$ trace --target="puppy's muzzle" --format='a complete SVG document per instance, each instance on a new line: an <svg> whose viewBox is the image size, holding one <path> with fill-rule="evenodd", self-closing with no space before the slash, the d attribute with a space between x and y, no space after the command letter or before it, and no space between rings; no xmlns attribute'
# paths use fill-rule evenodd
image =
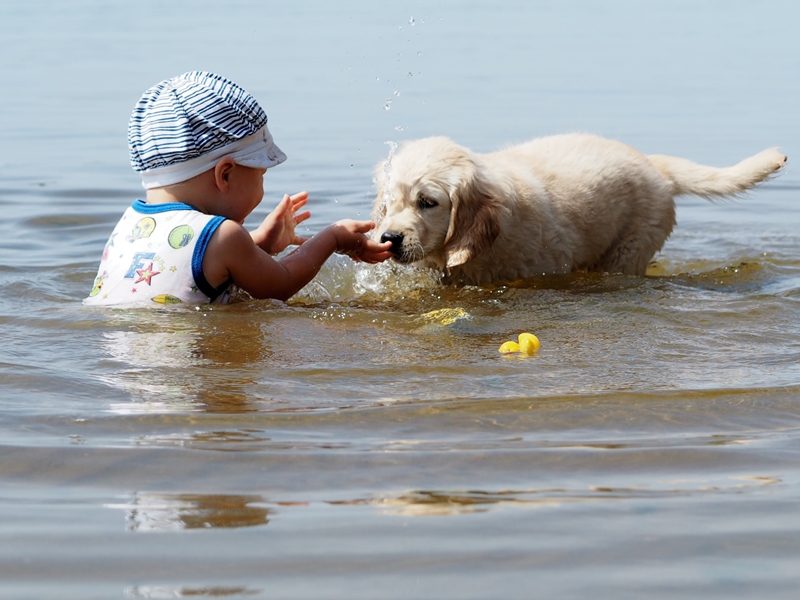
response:
<svg viewBox="0 0 800 600"><path fill-rule="evenodd" d="M395 256L400 256L403 252L403 245L404 235L398 232L388 231L382 234L380 239L381 243L390 242L392 243L390 250Z"/></svg>

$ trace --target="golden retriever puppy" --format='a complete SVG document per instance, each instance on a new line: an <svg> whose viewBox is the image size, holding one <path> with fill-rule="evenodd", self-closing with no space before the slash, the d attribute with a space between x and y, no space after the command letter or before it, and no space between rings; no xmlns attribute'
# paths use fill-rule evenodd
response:
<svg viewBox="0 0 800 600"><path fill-rule="evenodd" d="M741 193L785 166L787 157L772 148L725 169L702 166L684 159L658 155L647 156L622 143L590 135L572 134L541 138L489 154L477 154L442 136L406 142L392 158L376 168L377 196L372 218L378 223L374 236L382 241L391 241L395 261L420 264L444 270L448 282L463 284L507 282L544 274L567 273L579 270L644 275L649 261L664 243L675 225L675 195L691 194L709 198Z"/></svg>

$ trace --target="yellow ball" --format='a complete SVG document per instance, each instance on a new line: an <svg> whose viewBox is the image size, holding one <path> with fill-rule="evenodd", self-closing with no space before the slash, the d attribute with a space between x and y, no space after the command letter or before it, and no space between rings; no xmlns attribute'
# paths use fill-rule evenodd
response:
<svg viewBox="0 0 800 600"><path fill-rule="evenodd" d="M508 354L518 352L520 351L520 346L515 342L511 341L507 341L500 346L499 351L502 354Z"/></svg>
<svg viewBox="0 0 800 600"><path fill-rule="evenodd" d="M518 336L519 342L519 350L524 353L530 355L535 354L539 350L541 345L539 339L535 335L528 333L522 333Z"/></svg>

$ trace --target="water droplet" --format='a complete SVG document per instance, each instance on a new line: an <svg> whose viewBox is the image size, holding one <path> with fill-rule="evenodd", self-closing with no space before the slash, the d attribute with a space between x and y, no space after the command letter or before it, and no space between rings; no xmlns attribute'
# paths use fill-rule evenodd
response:
<svg viewBox="0 0 800 600"><path fill-rule="evenodd" d="M352 164L351 162L350 167L353 168L354 166L353 162Z"/></svg>
<svg viewBox="0 0 800 600"><path fill-rule="evenodd" d="M395 127L395 130L398 131L403 131L403 127L398 125L398 126Z"/></svg>
<svg viewBox="0 0 800 600"><path fill-rule="evenodd" d="M376 81L380 81L380 77L376 77Z"/></svg>
<svg viewBox="0 0 800 600"><path fill-rule="evenodd" d="M391 109L391 105L392 101L391 98L387 98L383 107L385 111L389 111Z"/></svg>
<svg viewBox="0 0 800 600"><path fill-rule="evenodd" d="M409 21L409 24L412 26L416 25L415 24L415 20L413 16L412 16Z"/></svg>
<svg viewBox="0 0 800 600"><path fill-rule="evenodd" d="M394 92L394 96L398 97L400 96L400 92L396 90Z"/></svg>
<svg viewBox="0 0 800 600"><path fill-rule="evenodd" d="M417 54L417 56L420 56L421 55L421 51L418 51Z"/></svg>
<svg viewBox="0 0 800 600"><path fill-rule="evenodd" d="M410 71L407 73L407 77L412 77L413 75Z"/></svg>

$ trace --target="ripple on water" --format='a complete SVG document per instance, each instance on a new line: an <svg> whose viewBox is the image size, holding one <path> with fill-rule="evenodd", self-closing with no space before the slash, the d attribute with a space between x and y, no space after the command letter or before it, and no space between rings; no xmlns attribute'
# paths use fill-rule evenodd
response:
<svg viewBox="0 0 800 600"><path fill-rule="evenodd" d="M195 309L105 310L83 308L74 299L83 297L96 265L79 263L56 268L4 268L3 320L7 346L20 357L49 356L60 347L59 365L78 374L86 371L83 364L93 364L92 381L109 388L114 404L144 411L227 410L232 406L250 406L249 410L287 409L300 410L368 406L390 402L426 402L457 398L543 398L591 393L635 390L724 389L794 384L800 377L800 348L797 343L800 311L795 297L800 270L798 262L753 256L725 266L711 261L675 262L659 257L660 274L642 277L578 273L533 279L508 285L443 287L436 272L395 264L365 265L337 255L331 258L314 281L288 303L257 301ZM543 347L535 356L499 356L497 347L525 330L538 336Z"/></svg>

